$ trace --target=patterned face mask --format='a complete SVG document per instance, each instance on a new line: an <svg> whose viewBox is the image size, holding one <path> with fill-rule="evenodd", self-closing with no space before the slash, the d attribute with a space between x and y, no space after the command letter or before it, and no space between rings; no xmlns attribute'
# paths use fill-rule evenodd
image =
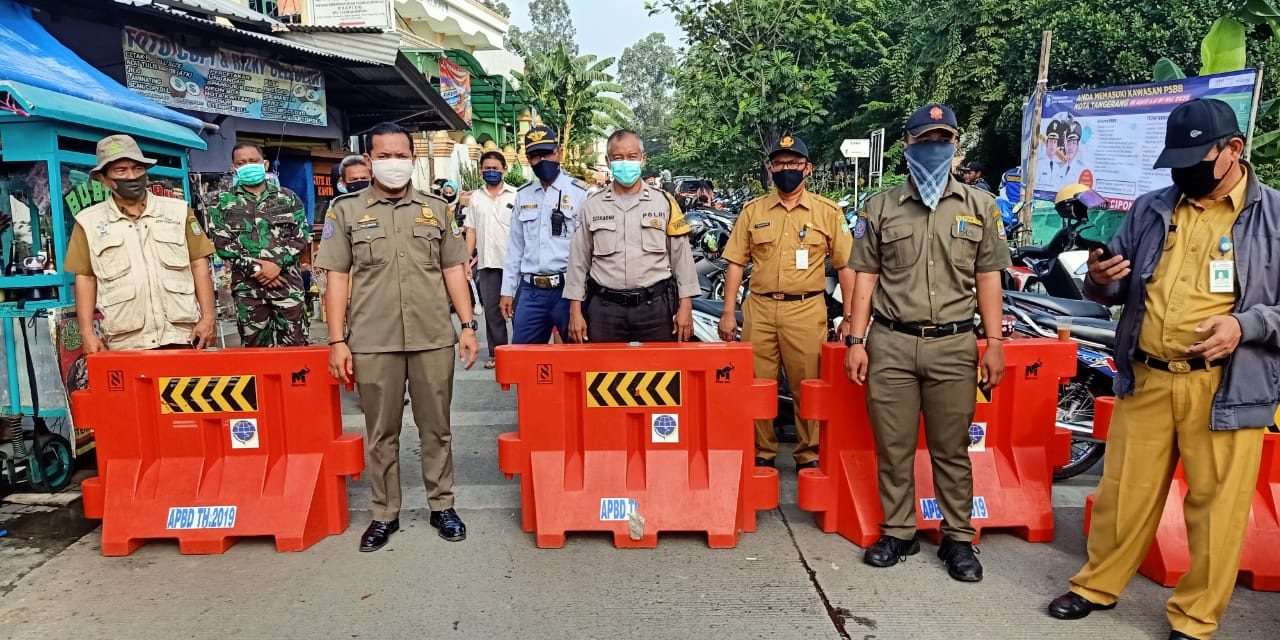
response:
<svg viewBox="0 0 1280 640"><path fill-rule="evenodd" d="M909 172L921 197L922 202L931 210L935 211L950 178L951 163L955 152L955 144L947 142L918 142L907 146L905 154Z"/></svg>

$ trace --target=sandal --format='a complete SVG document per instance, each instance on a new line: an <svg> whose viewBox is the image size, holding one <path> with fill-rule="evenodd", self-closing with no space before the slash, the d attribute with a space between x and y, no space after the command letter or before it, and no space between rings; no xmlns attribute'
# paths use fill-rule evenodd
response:
<svg viewBox="0 0 1280 640"><path fill-rule="evenodd" d="M489 360L483 365L485 370L486 369L494 369L496 366L496 361L494 360Z"/></svg>

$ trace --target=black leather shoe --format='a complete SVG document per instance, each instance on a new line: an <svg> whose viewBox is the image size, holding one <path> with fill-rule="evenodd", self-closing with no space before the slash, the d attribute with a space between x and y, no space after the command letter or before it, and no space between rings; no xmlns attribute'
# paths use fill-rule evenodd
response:
<svg viewBox="0 0 1280 640"><path fill-rule="evenodd" d="M1172 630L1169 636L1169 640L1199 640L1198 638L1186 634L1176 630Z"/></svg>
<svg viewBox="0 0 1280 640"><path fill-rule="evenodd" d="M904 561L906 556L915 555L920 551L919 543L915 540L903 540L888 535L882 537L864 552L864 562L869 565L877 567L889 567Z"/></svg>
<svg viewBox="0 0 1280 640"><path fill-rule="evenodd" d="M957 541L945 536L938 552L938 557L943 560L947 567L949 575L955 580L965 582L980 582L983 577L982 567L977 558L978 550L972 543Z"/></svg>
<svg viewBox="0 0 1280 640"><path fill-rule="evenodd" d="M466 539L466 527L453 508L449 508L442 511L432 511L429 521L430 525L438 529L440 537L448 541L460 541Z"/></svg>
<svg viewBox="0 0 1280 640"><path fill-rule="evenodd" d="M767 459L760 457L755 457L755 466L760 467L768 467L772 468L775 467L775 463L773 459Z"/></svg>
<svg viewBox="0 0 1280 640"><path fill-rule="evenodd" d="M359 551L364 552L370 552L378 550L387 544L391 535L399 530L399 523L398 518L391 521L372 521L368 527L362 535L360 544Z"/></svg>
<svg viewBox="0 0 1280 640"><path fill-rule="evenodd" d="M805 469L811 469L816 468L820 465L818 460L813 460L807 462L801 463L797 463L796 466L797 471Z"/></svg>
<svg viewBox="0 0 1280 640"><path fill-rule="evenodd" d="M1068 592L1052 601L1048 606L1048 612L1050 616L1063 620L1075 620L1084 618L1094 611L1099 610L1110 610L1115 608L1117 604L1104 605L1096 604L1073 592Z"/></svg>

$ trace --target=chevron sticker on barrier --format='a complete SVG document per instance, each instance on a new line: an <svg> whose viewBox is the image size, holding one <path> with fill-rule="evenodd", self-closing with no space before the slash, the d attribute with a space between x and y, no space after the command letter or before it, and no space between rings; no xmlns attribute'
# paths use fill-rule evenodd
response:
<svg viewBox="0 0 1280 640"><path fill-rule="evenodd" d="M237 412L257 412L256 375L237 376L185 377L159 377L161 414Z"/></svg>
<svg viewBox="0 0 1280 640"><path fill-rule="evenodd" d="M592 408L627 407L676 407L681 405L681 371L617 371L615 372L587 372L587 406Z"/></svg>

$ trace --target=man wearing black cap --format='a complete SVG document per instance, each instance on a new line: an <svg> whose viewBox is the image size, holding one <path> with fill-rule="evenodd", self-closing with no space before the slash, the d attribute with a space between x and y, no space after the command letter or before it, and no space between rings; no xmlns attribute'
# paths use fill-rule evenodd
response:
<svg viewBox="0 0 1280 640"><path fill-rule="evenodd" d="M989 193L993 190L984 178L984 167L981 162L974 160L970 160L961 165L958 176L963 183Z"/></svg>
<svg viewBox="0 0 1280 640"><path fill-rule="evenodd" d="M1182 462L1188 490L1183 502L1191 567L1166 603L1172 638L1211 638L1229 601L1236 579L1266 427L1273 423L1280 394L1276 354L1280 347L1280 284L1270 263L1280 251L1280 193L1262 184L1242 156L1246 145L1233 109L1221 100L1203 99L1186 102L1169 114L1165 147L1154 166L1171 169L1173 185L1138 197L1106 253L1097 249L1090 258L1084 295L1106 305L1124 304L1116 335L1116 405L1108 442L1107 462L1095 496L1086 565L1071 580L1071 590L1048 605L1051 616L1076 620L1100 609L1111 609L1144 558L1161 518L1176 464Z"/></svg>
<svg viewBox="0 0 1280 640"><path fill-rule="evenodd" d="M953 579L970 583L982 580L982 569L974 550L972 477L967 434L974 414L978 371L988 388L996 386L1003 376L1001 271L1010 265L1009 249L994 196L956 181L950 173L958 134L955 114L945 105L928 104L907 119L906 158L910 175L909 183L869 198L853 229L854 243L849 267L858 273L852 297L852 333L846 364L851 381L868 386L867 407L877 447L879 489L883 512L882 537L863 555L866 564L889 568L918 552L914 464L922 411L944 537L938 552ZM980 315L989 341L980 364L973 330L975 309Z"/></svg>
<svg viewBox="0 0 1280 640"><path fill-rule="evenodd" d="M780 137L770 151L767 166L777 190L745 204L722 254L729 263L725 280L725 291L738 291L747 263L754 264L749 296L743 302L744 325L741 338L753 344L755 376L768 379L778 378L780 362L795 397L799 397L801 381L818 377L819 351L827 333L827 316L824 293L827 259L836 267L843 291L852 290L853 274L844 266L848 259L851 237L838 204L807 191L804 184L812 169L806 144L798 137L788 134ZM818 466L818 427L810 421L796 420L798 442L792 454L798 470ZM779 447L771 419L756 421L756 466L774 466ZM736 296L727 296L718 333L727 341L736 339Z"/></svg>
<svg viewBox="0 0 1280 640"><path fill-rule="evenodd" d="M569 334L569 301L563 297L571 240L580 223L580 210L587 197L587 184L561 171L561 150L556 131L544 125L536 125L525 134L525 154L537 179L520 189L517 193L501 287L500 309L506 318L514 318L511 344L547 344L554 327L564 341Z"/></svg>

